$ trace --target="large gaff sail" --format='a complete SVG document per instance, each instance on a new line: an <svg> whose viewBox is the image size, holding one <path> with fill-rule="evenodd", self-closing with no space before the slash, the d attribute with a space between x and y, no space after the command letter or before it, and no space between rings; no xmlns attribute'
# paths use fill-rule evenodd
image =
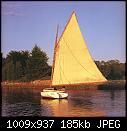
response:
<svg viewBox="0 0 127 131"><path fill-rule="evenodd" d="M86 43L84 40L77 21L75 12L73 12L62 34L55 47L55 52L52 76L52 86L68 85L88 83L95 82L102 82L107 81L106 79L99 70L93 60L87 48Z"/></svg>

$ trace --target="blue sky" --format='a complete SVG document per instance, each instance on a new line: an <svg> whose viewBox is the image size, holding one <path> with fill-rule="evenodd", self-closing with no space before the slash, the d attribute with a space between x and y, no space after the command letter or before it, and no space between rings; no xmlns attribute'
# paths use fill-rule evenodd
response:
<svg viewBox="0 0 127 131"><path fill-rule="evenodd" d="M78 21L80 28L85 40L86 40L88 49L89 49L90 53L95 60L105 60L105 61L113 59L117 59L121 61L121 62L125 62L125 54L126 50L125 45L126 40L125 35L125 2L113 2L109 1L105 2L84 2L86 1L74 2L57 1L51 2L52 1L46 2L33 2L35 1L29 2L21 2L2 2L2 52L4 57L12 50L18 50L16 51L25 50L31 50L34 46L36 44L44 51L46 52L49 58L49 63L52 63L54 43L55 39L57 25L59 24L59 36L60 36L72 12L75 11L77 16Z"/></svg>

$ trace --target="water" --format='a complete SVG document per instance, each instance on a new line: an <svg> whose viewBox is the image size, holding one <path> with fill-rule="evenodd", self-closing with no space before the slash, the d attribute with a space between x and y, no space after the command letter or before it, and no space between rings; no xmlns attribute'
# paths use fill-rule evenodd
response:
<svg viewBox="0 0 127 131"><path fill-rule="evenodd" d="M56 99L52 100L40 98L42 97L40 95L41 89L29 88L15 88L11 87L9 88L3 88L2 91L2 116L47 116L74 117L85 117L112 116L125 116L125 90L68 90L66 91L70 94L69 95L68 99L61 99L63 100Z"/></svg>

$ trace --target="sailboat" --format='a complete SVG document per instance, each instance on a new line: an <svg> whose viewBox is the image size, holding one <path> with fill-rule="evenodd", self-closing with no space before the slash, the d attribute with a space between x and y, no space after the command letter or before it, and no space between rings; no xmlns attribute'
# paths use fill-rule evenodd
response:
<svg viewBox="0 0 127 131"><path fill-rule="evenodd" d="M54 49L54 53L52 69L51 82L51 87L57 87L81 85L88 83L106 82L107 80L99 70L93 60L89 52L85 41L79 27L76 15L77 14L73 11L59 39L58 41L58 27L57 30L55 44ZM57 97L60 98L65 98L69 95L65 92L58 92L51 89L47 89L46 91L44 90L41 95L44 96L45 93L49 98L50 96L50 90L51 92L56 92ZM61 93L65 93L63 96L58 94ZM48 91L48 95L46 94ZM56 95L51 96L52 97Z"/></svg>

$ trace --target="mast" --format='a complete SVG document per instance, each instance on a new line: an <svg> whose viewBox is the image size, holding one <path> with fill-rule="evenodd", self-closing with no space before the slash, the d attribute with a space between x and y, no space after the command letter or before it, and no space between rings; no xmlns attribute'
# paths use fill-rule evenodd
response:
<svg viewBox="0 0 127 131"><path fill-rule="evenodd" d="M54 48L53 61L52 68L51 79L51 83L50 88L52 86L52 82L54 70L55 60L56 51L57 43L58 35L58 31L59 25L57 25L56 40L55 38Z"/></svg>

